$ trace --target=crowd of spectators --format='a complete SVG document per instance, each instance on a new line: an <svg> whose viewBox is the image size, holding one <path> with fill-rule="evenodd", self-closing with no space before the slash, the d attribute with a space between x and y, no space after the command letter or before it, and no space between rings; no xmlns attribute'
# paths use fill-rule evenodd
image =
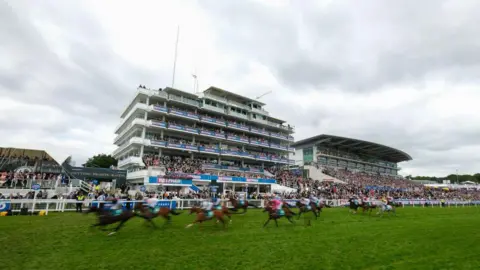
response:
<svg viewBox="0 0 480 270"><path fill-rule="evenodd" d="M428 187L403 178L399 176L394 176L375 174L370 174L363 172L356 172L337 168L325 167L322 171L323 173L341 181L316 181L310 178L303 178L296 171L282 170L274 170L278 183L285 186L297 189L297 192L290 192L283 195L288 198L297 198L310 192L328 199L347 199L353 196L360 196L367 195L372 197L381 198L387 195L397 199L448 200L480 200L480 189L474 188L463 188L453 189Z"/></svg>
<svg viewBox="0 0 480 270"><path fill-rule="evenodd" d="M34 173L26 170L24 171L20 171L0 172L0 188L29 188L33 184L39 184L43 187L49 188L54 186L57 181L61 180L60 174L48 173Z"/></svg>

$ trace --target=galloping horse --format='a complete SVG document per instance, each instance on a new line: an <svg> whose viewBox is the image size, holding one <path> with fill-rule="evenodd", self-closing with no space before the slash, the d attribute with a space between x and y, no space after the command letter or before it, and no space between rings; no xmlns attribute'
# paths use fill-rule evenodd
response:
<svg viewBox="0 0 480 270"><path fill-rule="evenodd" d="M156 227L154 223L153 224L153 219L157 217L161 217L165 219L165 224L167 224L171 223L171 215L175 215L176 216L181 214L177 212L173 209L171 209L167 207L162 207L154 209L152 209L146 205L141 205L139 208L140 215L154 227Z"/></svg>
<svg viewBox="0 0 480 270"><path fill-rule="evenodd" d="M402 207L403 205L403 203L401 202L388 201L387 204L393 207Z"/></svg>
<svg viewBox="0 0 480 270"><path fill-rule="evenodd" d="M219 205L215 207L214 206L214 210L216 210L221 211L224 215L228 217L230 225L232 223L231 214L233 213L230 213L230 209L224 205L222 204L223 205ZM217 224L219 221L220 220L217 220Z"/></svg>
<svg viewBox="0 0 480 270"><path fill-rule="evenodd" d="M321 210L317 208L315 204L309 203L309 207L308 207L300 202L301 201L297 201L296 204L296 205L299 210L299 211L297 219L300 219L300 215L301 217L302 213L306 213L311 211L314 215L316 220L317 218L318 220L318 216Z"/></svg>
<svg viewBox="0 0 480 270"><path fill-rule="evenodd" d="M244 209L243 210L242 214L247 212L248 207L251 206L255 208L259 208L257 206L253 205L249 205L248 200L243 200L245 201L241 202L233 197L230 197L229 200L231 203L233 207L232 211L236 211L240 209Z"/></svg>
<svg viewBox="0 0 480 270"><path fill-rule="evenodd" d="M193 206L190 210L190 214L195 213L196 213L196 217L195 221L190 224L186 225L186 229L198 223L200 226L203 222L207 221L212 220L215 218L217 221L222 223L224 229L226 225L224 218L224 214L222 210L218 210L208 211L211 213L207 213L210 215L207 215L204 210L197 206Z"/></svg>
<svg viewBox="0 0 480 270"><path fill-rule="evenodd" d="M387 212L389 217L392 212L396 217L396 211L395 207L392 206L387 204L383 204L379 206L380 211L376 214L381 214L382 218L383 217L385 212Z"/></svg>
<svg viewBox="0 0 480 270"><path fill-rule="evenodd" d="M357 199L350 198L349 201L349 205L350 211L351 213L356 214L358 210L358 208L362 207L362 203L359 203Z"/></svg>
<svg viewBox="0 0 480 270"><path fill-rule="evenodd" d="M145 217L140 216L131 210L119 210L122 212L118 215L114 215L111 210L104 209L103 204L100 204L100 207L92 206L84 213L86 214L94 212L98 214L99 222L91 226L95 227L99 226L103 228L107 225L113 224L119 222L119 224L113 231L108 234L110 235L115 234L125 223L133 217L138 216L143 218ZM135 210L137 210L142 206L139 204L135 204Z"/></svg>
<svg viewBox="0 0 480 270"><path fill-rule="evenodd" d="M372 212L372 210L377 209L378 205L371 202L362 202L360 205L361 208L363 209L362 214L365 214L365 212L368 212L370 216Z"/></svg>
<svg viewBox="0 0 480 270"><path fill-rule="evenodd" d="M268 220L265 222L263 227L266 227L270 221L270 220L274 220L277 227L278 227L278 224L277 219L284 217L287 218L287 219L290 223L295 224L293 220L293 216L296 215L296 214L289 209L288 206L283 205L282 210L284 211L284 215L279 215L276 210L274 210L270 203L267 203L265 208L264 208L263 212L268 212L269 216Z"/></svg>

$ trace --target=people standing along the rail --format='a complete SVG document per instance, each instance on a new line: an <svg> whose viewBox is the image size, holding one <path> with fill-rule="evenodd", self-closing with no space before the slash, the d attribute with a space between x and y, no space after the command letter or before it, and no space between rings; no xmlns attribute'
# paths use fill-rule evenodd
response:
<svg viewBox="0 0 480 270"><path fill-rule="evenodd" d="M82 191L80 191L77 193L76 200L77 200L76 207L76 212L82 212L82 208L84 200L85 200L85 196L84 196Z"/></svg>

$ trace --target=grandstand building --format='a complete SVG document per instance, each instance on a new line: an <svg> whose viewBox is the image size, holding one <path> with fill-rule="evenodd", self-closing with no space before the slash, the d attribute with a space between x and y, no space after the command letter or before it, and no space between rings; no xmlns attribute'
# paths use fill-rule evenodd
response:
<svg viewBox="0 0 480 270"><path fill-rule="evenodd" d="M294 128L283 121L270 115L264 108L264 103L213 86L198 94L194 94L168 87L164 89L155 90L140 86L137 90L134 97L121 115L122 120L115 130L116 136L113 143L119 147L113 152L113 156L119 160L118 167L127 170L127 181L133 185L162 186L163 189L170 190L196 191L213 183L221 190L240 190L265 191L275 182L273 175L264 169L294 164L293 160L288 160L288 155L296 150L292 148Z"/></svg>
<svg viewBox="0 0 480 270"><path fill-rule="evenodd" d="M358 171L383 174L388 175L398 175L399 170L398 163L400 162L412 160L411 156L400 150L376 143L361 140L323 134L295 142L293 145L296 149L294 157L296 164L313 165L346 169L354 171Z"/></svg>

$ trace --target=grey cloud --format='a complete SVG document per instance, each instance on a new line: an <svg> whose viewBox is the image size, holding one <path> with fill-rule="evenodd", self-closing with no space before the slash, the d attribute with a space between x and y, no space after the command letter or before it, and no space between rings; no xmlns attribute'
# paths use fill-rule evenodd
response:
<svg viewBox="0 0 480 270"><path fill-rule="evenodd" d="M386 85L414 83L428 75L437 73L455 80L476 80L479 69L480 55L478 48L480 44L480 38L476 33L476 26L480 24L480 3L471 2L432 1L401 1L394 3L379 1L338 1L321 8L305 1L300 4L282 9L272 8L248 1L240 1L233 4L214 1L201 2L221 32L222 42L231 50L255 57L265 64L286 84L292 87L305 88L316 88L324 86L335 86L345 91L372 91ZM305 50L299 43L300 38L313 47ZM459 12L454 12L457 8L468 4L472 6Z"/></svg>
<svg viewBox="0 0 480 270"><path fill-rule="evenodd" d="M119 119L120 112L131 97L138 83L151 83L155 77L148 71L133 66L111 51L111 45L108 41L108 36L94 17L77 5L57 5L50 2L35 4L20 1L10 2L0 1L0 36L9 38L0 39L0 57L3 61L0 65L0 95L31 105L38 104L59 109L64 118L54 123L42 120L45 115L29 111L29 115L16 115L8 119L0 119L0 125L8 128L11 132L0 132L0 137L4 143L20 141L24 141L21 136L12 141L11 133L27 134L35 131L35 139L31 143L40 143L57 151L75 155L79 158L84 158L90 151L95 152L109 147L92 143L92 149L64 149L43 139L52 138L63 140L71 138L70 129L77 128L96 133L98 125L109 127L112 132ZM47 21L61 28L63 33L68 35L61 41L66 42L69 53L68 60L62 59L56 54L56 48L48 44L37 28L39 22Z"/></svg>

